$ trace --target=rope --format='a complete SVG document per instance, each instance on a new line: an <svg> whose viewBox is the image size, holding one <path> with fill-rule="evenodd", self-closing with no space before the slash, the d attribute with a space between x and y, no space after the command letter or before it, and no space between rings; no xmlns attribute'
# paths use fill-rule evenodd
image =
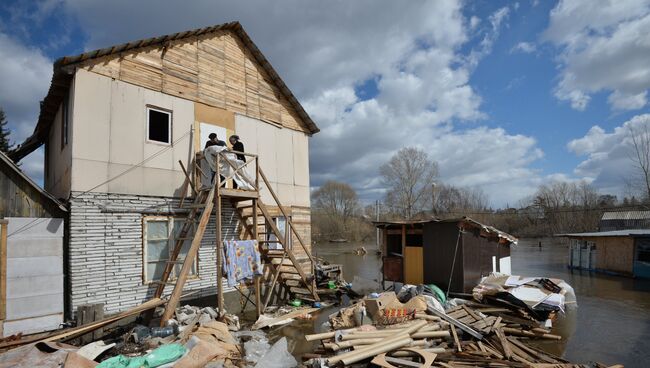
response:
<svg viewBox="0 0 650 368"><path fill-rule="evenodd" d="M452 279L455 266L457 252L459 244L461 238L462 230L459 229L457 240L455 248L451 271L450 273L448 285L446 293L446 298L448 298Z"/></svg>

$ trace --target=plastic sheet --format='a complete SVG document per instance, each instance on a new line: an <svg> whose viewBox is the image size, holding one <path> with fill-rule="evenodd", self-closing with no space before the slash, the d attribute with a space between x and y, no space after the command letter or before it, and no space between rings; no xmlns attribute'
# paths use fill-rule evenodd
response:
<svg viewBox="0 0 650 368"><path fill-rule="evenodd" d="M294 357L289 353L288 348L287 341L286 337L283 337L274 344L268 351L258 362L255 366L255 368L285 368L296 367L298 363Z"/></svg>

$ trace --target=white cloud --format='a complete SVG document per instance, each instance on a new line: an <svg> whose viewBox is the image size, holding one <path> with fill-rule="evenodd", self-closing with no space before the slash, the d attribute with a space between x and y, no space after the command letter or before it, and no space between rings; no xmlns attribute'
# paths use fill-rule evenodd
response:
<svg viewBox="0 0 650 368"><path fill-rule="evenodd" d="M598 126L594 126L583 137L570 141L567 146L568 150L579 156L585 156L584 160L578 165L574 172L576 176L589 179L594 179L592 183L604 193L610 193L620 195L625 193L625 185L634 175L634 165L631 158L632 150L631 136L632 132L642 127L650 127L650 113L635 116L621 125L608 132Z"/></svg>
<svg viewBox="0 0 650 368"><path fill-rule="evenodd" d="M310 142L312 184L318 185L328 178L351 183L365 200L377 198L383 191L378 175L378 167L401 147L415 145L424 149L440 163L443 180L459 185L479 186L488 191L496 205L517 201L515 197L527 195L543 178L529 166L543 155L534 139L520 135L513 135L500 128L490 128L479 125L485 114L480 110L482 98L469 82L477 64L490 52L510 14L510 8L504 6L485 18L485 23L476 17L466 18L461 13L463 1L404 2L364 0L337 3L336 12L328 2L290 0L279 2L258 1L240 2L197 0L190 7L179 1L133 1L91 2L79 0L66 0L67 12L74 15L84 31L88 49L235 20L239 20L322 129ZM354 90L369 80L375 81L377 94L360 98ZM49 76L38 80L49 82Z"/></svg>
<svg viewBox="0 0 650 368"><path fill-rule="evenodd" d="M511 49L511 53L516 52L520 52L528 54L536 52L536 48L535 44L528 42L520 42Z"/></svg>
<svg viewBox="0 0 650 368"><path fill-rule="evenodd" d="M50 60L38 49L27 47L16 41L5 34L0 33L0 79L0 105L5 111L11 132L11 141L20 143L33 132L39 111L39 103L46 95L52 75L52 65ZM42 152L37 151L23 161L22 169L39 183L42 179L42 162L43 156Z"/></svg>
<svg viewBox="0 0 650 368"><path fill-rule="evenodd" d="M592 94L603 91L610 93L608 101L614 110L637 110L647 105L646 92L650 86L650 65L647 61L650 50L650 42L647 36L650 32L650 0L634 0L603 2L596 6L589 0L562 0L551 12L549 26L542 37L560 47L561 53L558 59L561 68L559 82L555 90L555 95L558 99L570 102L574 109L585 110Z"/></svg>

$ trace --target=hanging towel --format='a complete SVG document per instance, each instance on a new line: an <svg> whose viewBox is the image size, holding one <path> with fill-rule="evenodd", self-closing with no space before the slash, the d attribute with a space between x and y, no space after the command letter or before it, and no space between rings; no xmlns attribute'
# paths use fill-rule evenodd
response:
<svg viewBox="0 0 650 368"><path fill-rule="evenodd" d="M260 254L256 240L242 240L236 241L232 240L224 242L224 257L223 270L227 277L228 285L232 287L244 280L251 280L256 275L262 275L262 266Z"/></svg>

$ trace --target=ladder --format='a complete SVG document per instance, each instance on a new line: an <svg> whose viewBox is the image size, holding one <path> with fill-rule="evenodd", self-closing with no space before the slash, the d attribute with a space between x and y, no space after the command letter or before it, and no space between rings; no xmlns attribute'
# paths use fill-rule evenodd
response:
<svg viewBox="0 0 650 368"><path fill-rule="evenodd" d="M319 301L315 277L315 260L281 204L270 183L259 166L256 155L242 153L251 159L244 166L236 167L221 153L216 157L218 166L220 160L224 160L234 169L231 175L225 179L226 182L251 163L255 162L255 180L248 183L255 189L251 191L223 188L220 176L216 175L209 188L199 188L201 175L208 176L197 164L202 157L200 153L192 160L188 168L195 173L194 180L180 160L179 163L185 175L179 207L190 210L179 232L174 240L174 247L159 281L154 281L157 285L153 298L161 298L167 285L174 285L161 320L161 325L165 324L172 316L180 300L184 285L196 259L206 228L213 213L216 221L216 242L218 307L221 314L223 309L222 271L223 257L223 243L221 233L221 205L223 200L229 200L235 209L242 229L242 238L258 240L263 260L269 271L264 280L256 278L256 294L258 315L266 309L277 284L279 288L283 288L290 294L308 300ZM276 205L286 222L284 233L278 228L270 210L260 199L260 177L271 195ZM177 260L184 244L191 239L191 244L183 261ZM304 255L296 257L290 245L295 238ZM169 281L177 264L182 264L179 274L173 282ZM260 288L261 283L266 284L266 296L262 307ZM192 199L191 205L186 203L188 199ZM271 238L268 234L273 234L275 239ZM275 243L275 247L268 246Z"/></svg>

